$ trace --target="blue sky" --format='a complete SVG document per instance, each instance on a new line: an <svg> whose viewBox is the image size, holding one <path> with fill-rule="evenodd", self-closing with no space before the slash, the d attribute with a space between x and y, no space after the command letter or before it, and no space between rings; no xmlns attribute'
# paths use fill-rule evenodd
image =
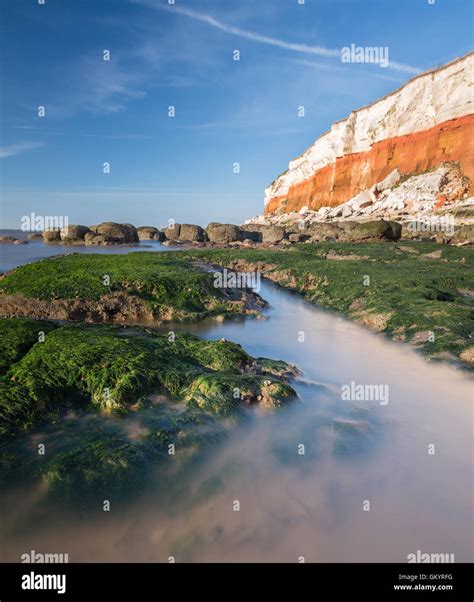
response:
<svg viewBox="0 0 474 602"><path fill-rule="evenodd" d="M162 226L169 220L206 224L210 221L240 222L263 209L264 188L336 120L402 85L413 74L445 63L472 50L472 0L355 0L285 0L177 0L173 6L166 0L48 0L41 6L35 0L1 0L1 92L0 169L2 193L1 227L18 228L23 214L68 216L69 223L89 224L107 220ZM340 49L353 43L359 46L381 46L389 48L390 66L341 63ZM46 117L37 117L37 106L46 106ZM168 106L176 106L176 117L168 117ZM110 174L103 174L103 162L110 162ZM110 61L103 61L103 50L110 50ZM233 50L240 50L240 61L233 61ZM233 173L234 162L240 163L240 174ZM299 106L305 106L305 117L298 117Z"/></svg>

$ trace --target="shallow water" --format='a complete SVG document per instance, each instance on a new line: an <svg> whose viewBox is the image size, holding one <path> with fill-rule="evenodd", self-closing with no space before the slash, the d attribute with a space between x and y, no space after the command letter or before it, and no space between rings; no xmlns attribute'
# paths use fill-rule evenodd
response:
<svg viewBox="0 0 474 602"><path fill-rule="evenodd" d="M308 562L406 562L408 553L453 553L457 562L473 560L472 537L472 381L468 375L449 366L429 363L408 346L391 342L339 317L313 307L296 295L264 282L260 294L272 304L265 320L185 325L187 330L211 338L225 338L241 343L251 355L272 357L296 363L304 372L295 385L301 400L273 414L252 413L220 443L209 447L197 461L174 473L164 481L157 476L149 491L127 504L112 501L111 512L86 513L71 507L54 508L40 504L44 492L37 486L5 494L0 499L2 521L0 559L14 561L30 550L69 554L69 561L130 561L167 562L171 555L178 561L297 562L301 556ZM342 401L340 386L351 383L388 385L388 404L382 406L379 401ZM360 434L341 436L341 420L356 420ZM124 422L132 437L140 437L142 427ZM240 501L240 511L234 511L234 501ZM432 443L436 454L427 453ZM305 455L297 453L303 443ZM363 510L368 500L371 510ZM180 462L178 455L169 462Z"/></svg>
<svg viewBox="0 0 474 602"><path fill-rule="evenodd" d="M0 273L3 273L21 265L42 259L58 255L76 253L119 254L124 254L133 251L166 251L170 248L155 241L142 241L136 245L126 246L89 246L48 244L44 244L41 240L33 240L23 244L0 244ZM0 236L12 236L21 240L26 240L27 233L17 230L0 230Z"/></svg>

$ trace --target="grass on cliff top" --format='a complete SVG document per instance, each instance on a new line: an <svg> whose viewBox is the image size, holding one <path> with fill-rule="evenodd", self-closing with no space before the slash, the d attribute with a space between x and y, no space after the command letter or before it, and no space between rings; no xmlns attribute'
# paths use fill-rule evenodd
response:
<svg viewBox="0 0 474 602"><path fill-rule="evenodd" d="M428 355L446 351L456 355L473 345L474 319L473 305L474 283L474 250L432 243L329 243L292 245L288 250L250 249L194 250L185 252L187 256L241 270L239 262L252 264L254 269L260 269L262 276L268 276L282 285L300 292L310 301L360 320L365 315L378 315L386 317L384 331L398 340L416 341L419 348ZM434 340L419 340L420 332L434 332Z"/></svg>
<svg viewBox="0 0 474 602"><path fill-rule="evenodd" d="M222 296L221 292L213 286L213 275L194 268L182 255L175 253L138 252L124 255L74 254L46 259L18 267L0 280L0 291L9 294L19 294L29 298L45 300L60 299L76 299L99 300L104 294L119 292L136 295L153 305L162 305L176 309L195 312L204 311L211 300L220 300Z"/></svg>
<svg viewBox="0 0 474 602"><path fill-rule="evenodd" d="M251 357L237 344L227 341L207 341L190 334L175 334L171 341L169 335L140 329L122 329L118 327L101 325L72 325L53 328L46 334L44 342L35 342L19 360L18 355L0 381L0 437L31 429L40 419L53 420L62 415L68 407L82 407L98 412L112 412L124 413L145 406L148 394L161 390L172 397L185 400L187 405L220 415L228 415L235 411L244 400L255 400L260 394L271 404L276 406L293 395L293 390L281 380L282 362L265 359L260 361ZM7 325L6 338L16 341L25 329L25 319L0 320L0 326Z"/></svg>

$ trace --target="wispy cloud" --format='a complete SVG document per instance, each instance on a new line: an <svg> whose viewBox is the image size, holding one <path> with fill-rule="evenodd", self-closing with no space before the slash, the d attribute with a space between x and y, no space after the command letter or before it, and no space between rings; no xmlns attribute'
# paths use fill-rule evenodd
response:
<svg viewBox="0 0 474 602"><path fill-rule="evenodd" d="M29 150L32 150L43 146L43 143L37 142L23 142L7 146L0 147L0 158L5 158L13 156L18 155Z"/></svg>
<svg viewBox="0 0 474 602"><path fill-rule="evenodd" d="M342 51L338 48L329 48L318 45L311 45L292 42L260 34L260 33L240 28L226 23L210 15L192 10L187 8L175 5L165 5L154 0L132 0L133 3L159 10L176 13L206 24L223 32L259 43L268 45L284 49L295 52L326 57L340 58ZM419 69L410 65L406 65L402 63L390 61L389 67L396 70L414 74L419 73Z"/></svg>
<svg viewBox="0 0 474 602"><path fill-rule="evenodd" d="M277 47L293 51L322 56L331 57L341 56L339 49L331 49L320 46L313 46L305 44L295 43L264 35L251 31L242 29L223 22L212 16L189 9L175 5L166 5L149 0L133 0L133 2L153 9L164 10L168 12L175 12L182 15L207 24L226 33L251 40L252 41Z"/></svg>

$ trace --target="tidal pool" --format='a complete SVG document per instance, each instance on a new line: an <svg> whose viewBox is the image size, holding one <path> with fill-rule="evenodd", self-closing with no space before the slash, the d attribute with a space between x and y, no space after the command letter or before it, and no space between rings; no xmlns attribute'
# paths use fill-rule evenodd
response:
<svg viewBox="0 0 474 602"><path fill-rule="evenodd" d="M297 364L304 374L294 383L300 400L271 414L249 410L243 421L226 429L226 435L202 450L192 462L183 463L179 453L169 459L169 467L158 469L147 490L126 501L111 500L110 512L102 511L102 500L97 500L97 510L81 509L73 505L44 503L44 490L40 483L0 493L0 561L18 561L24 552L68 553L70 562L90 561L167 562L171 556L178 562L297 562L304 558L306 562L406 562L409 554L421 552L454 554L456 563L472 561L472 377L448 365L428 362L407 345L396 343L305 302L299 296L264 282L260 294L272 304L265 318L233 322L208 322L175 327L209 338L225 338L240 343L251 355L272 357ZM342 386L384 386L385 399L349 400L342 395ZM141 423L136 415L119 422L134 440L146 432L146 416ZM75 428L89 428L86 419Z"/></svg>

